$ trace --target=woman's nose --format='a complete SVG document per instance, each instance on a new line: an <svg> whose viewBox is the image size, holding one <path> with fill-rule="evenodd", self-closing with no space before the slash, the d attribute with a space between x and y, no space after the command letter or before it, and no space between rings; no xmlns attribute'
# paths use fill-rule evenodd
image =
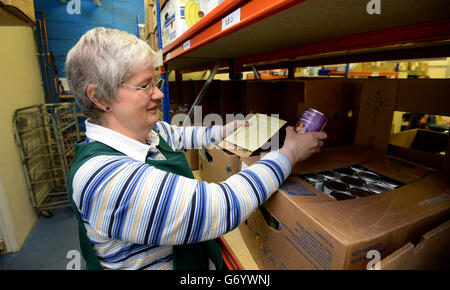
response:
<svg viewBox="0 0 450 290"><path fill-rule="evenodd" d="M158 100L162 99L164 96L164 95L160 89L156 87L155 86L152 96L152 98Z"/></svg>

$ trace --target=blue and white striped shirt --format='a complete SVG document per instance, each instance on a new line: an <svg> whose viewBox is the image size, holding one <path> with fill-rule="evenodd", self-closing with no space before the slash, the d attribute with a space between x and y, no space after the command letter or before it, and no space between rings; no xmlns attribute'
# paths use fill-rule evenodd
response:
<svg viewBox="0 0 450 290"><path fill-rule="evenodd" d="M146 158L159 159L165 158L157 149L159 138L155 132L149 133L148 144L144 144L111 130L86 121L86 133L88 140L94 140L105 144L125 154L126 156L99 155L86 161L76 172L73 181L73 198L82 218L90 240L103 267L107 269L173 269L172 254L172 246L214 239L234 229L247 218L278 189L291 172L291 165L287 157L279 152L271 152L254 164L220 183L210 183L188 178L158 169L145 163ZM164 122L157 122L155 128L171 147L175 150L199 148L222 140L222 126L198 127L184 127L172 126Z"/></svg>

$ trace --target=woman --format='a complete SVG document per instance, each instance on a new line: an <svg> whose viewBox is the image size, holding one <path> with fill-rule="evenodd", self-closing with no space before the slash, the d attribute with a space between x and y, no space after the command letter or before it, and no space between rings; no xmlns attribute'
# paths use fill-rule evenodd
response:
<svg viewBox="0 0 450 290"><path fill-rule="evenodd" d="M66 64L67 80L78 104L88 118L86 122L86 141L78 144L75 157L68 178L68 189L75 213L80 219L80 240L88 268L98 267L112 269L221 269L223 265L216 238L234 229L274 193L289 175L293 164L319 151L327 134L321 132L298 135L288 126L285 144L279 151L270 153L253 165L223 182L212 184L195 180L184 156L182 149L190 149L220 142L225 135L243 123L234 122L224 126L194 127L177 127L158 120L157 109L163 97L155 79L154 54L147 44L133 35L117 30L96 28L86 32L68 54Z"/></svg>

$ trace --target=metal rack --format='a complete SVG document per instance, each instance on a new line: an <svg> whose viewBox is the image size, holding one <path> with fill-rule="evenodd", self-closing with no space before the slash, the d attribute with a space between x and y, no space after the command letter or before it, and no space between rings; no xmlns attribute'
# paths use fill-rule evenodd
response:
<svg viewBox="0 0 450 290"><path fill-rule="evenodd" d="M76 108L75 103L58 103L56 104L41 104L17 109L14 114L13 121L15 138L18 146L23 168L28 191L32 205L45 216L51 216L51 209L62 207L71 206L67 195L66 186L67 174L74 156L75 150L75 143L80 137L80 132L76 112Z"/></svg>

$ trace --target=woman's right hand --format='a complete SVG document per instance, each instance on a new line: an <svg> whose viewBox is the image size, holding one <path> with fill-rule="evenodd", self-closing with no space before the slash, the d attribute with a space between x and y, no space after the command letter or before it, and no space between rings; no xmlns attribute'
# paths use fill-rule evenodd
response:
<svg viewBox="0 0 450 290"><path fill-rule="evenodd" d="M283 147L279 151L287 156L290 161L292 166L296 163L304 160L308 158L313 154L319 152L324 143L324 141L327 137L327 134L324 132L309 132L301 134L297 134L292 126L286 127L286 136Z"/></svg>

